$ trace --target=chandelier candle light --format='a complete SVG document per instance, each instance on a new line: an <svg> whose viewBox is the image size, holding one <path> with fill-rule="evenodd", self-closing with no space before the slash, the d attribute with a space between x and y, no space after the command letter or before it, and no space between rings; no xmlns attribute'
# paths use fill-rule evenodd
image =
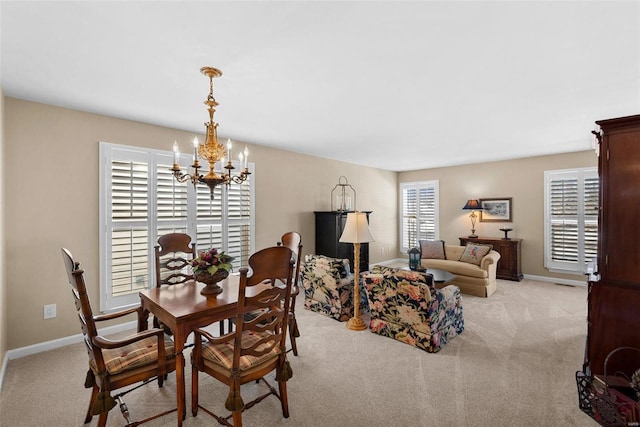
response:
<svg viewBox="0 0 640 427"><path fill-rule="evenodd" d="M206 132L206 139L204 144L200 144L196 136L193 141L194 157L192 166L194 170L193 174L183 173L180 168L179 163L180 154L177 140L173 145L174 154L172 172L177 181L182 182L190 180L195 187L199 181L209 187L212 200L214 190L217 185L224 184L229 185L233 182L239 184L247 180L250 174L248 167L248 147L238 154L241 168L240 174L232 176L233 165L231 159L232 141L227 139L226 155L227 162L225 166L225 147L218 142L217 130L218 124L213 121L215 107L219 105L213 97L213 78L222 76L222 72L218 69L211 67L204 67L199 71L210 79L210 92L204 103L207 107L209 115L209 121L205 122ZM199 174L200 164L198 158L205 160L209 163L209 172L205 175ZM220 175L215 172L215 165L219 160L227 172Z"/></svg>

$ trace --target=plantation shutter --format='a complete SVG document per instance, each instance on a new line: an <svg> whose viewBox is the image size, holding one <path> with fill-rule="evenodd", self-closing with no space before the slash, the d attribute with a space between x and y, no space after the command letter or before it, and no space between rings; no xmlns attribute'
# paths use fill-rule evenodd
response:
<svg viewBox="0 0 640 427"><path fill-rule="evenodd" d="M405 252L409 249L418 245L418 241L424 239L434 240L438 238L438 181L430 181L426 182L401 183L401 216L402 220L401 224L402 250Z"/></svg>
<svg viewBox="0 0 640 427"><path fill-rule="evenodd" d="M189 211L187 182L181 183L175 179L171 170L172 162L172 157L166 156L158 155L155 169L156 175L156 202L157 206L156 229L156 236L160 237L166 234L173 233L188 233L188 221Z"/></svg>
<svg viewBox="0 0 640 427"><path fill-rule="evenodd" d="M100 309L104 311L139 304L139 291L154 285L151 279L155 277L154 247L159 237L172 232L178 232L190 234L199 251L214 247L226 252L236 258L233 262L234 271L246 266L248 258L254 249L254 214L253 175L242 184L218 185L211 200L210 189L200 183L195 188L190 181L181 184L174 178L171 170L173 159L172 152L100 143L100 225L103 232L100 236ZM254 164L248 163L250 172L254 173ZM183 156L183 162L187 162L187 156Z"/></svg>
<svg viewBox="0 0 640 427"><path fill-rule="evenodd" d="M551 270L558 270L583 274L586 269L586 264L596 257L598 231L597 224L599 179L594 168L560 171L545 171L546 191L546 235L545 266Z"/></svg>
<svg viewBox="0 0 640 427"><path fill-rule="evenodd" d="M149 254L148 245L150 217L149 200L150 177L149 172L149 156L144 153L126 150L113 150L102 164L108 177L107 187L108 209L105 213L109 237L107 243L108 262L101 265L101 271L111 285L103 290L104 296L101 300L101 309L105 310L117 305L128 305L135 302L138 291L146 288L148 284L148 260Z"/></svg>
<svg viewBox="0 0 640 427"><path fill-rule="evenodd" d="M228 196L228 226L227 243L228 253L235 258L234 265L241 267L246 267L251 248L250 240L252 224L251 219L251 188L250 184L251 176L249 180L239 185L229 187Z"/></svg>

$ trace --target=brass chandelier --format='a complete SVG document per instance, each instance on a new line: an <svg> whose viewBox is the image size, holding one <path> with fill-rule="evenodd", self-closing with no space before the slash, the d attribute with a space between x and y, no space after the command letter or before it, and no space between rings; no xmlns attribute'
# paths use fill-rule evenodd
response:
<svg viewBox="0 0 640 427"><path fill-rule="evenodd" d="M239 174L234 176L231 172L236 168L232 165L231 156L232 142L228 139L226 153L224 146L218 142L217 131L218 124L213 121L215 107L219 105L213 97L213 78L222 76L222 72L218 69L211 67L202 67L200 71L210 79L210 92L204 103L207 107L209 115L209 121L205 122L206 132L206 139L204 144L200 144L196 136L193 141L194 153L194 160L191 166L195 171L191 174L182 172L179 165L179 148L176 140L173 146L174 157L172 171L176 181L185 182L189 180L193 183L194 187L199 183L209 186L212 201L215 187L221 184L229 185L233 182L239 184L247 180L250 174L248 167L248 150L245 146L244 152L239 152L239 157L241 170ZM205 175L199 174L200 165L198 157L209 163L209 172ZM215 172L215 163L220 161L223 165L227 172L220 175ZM225 154L228 161L225 166Z"/></svg>

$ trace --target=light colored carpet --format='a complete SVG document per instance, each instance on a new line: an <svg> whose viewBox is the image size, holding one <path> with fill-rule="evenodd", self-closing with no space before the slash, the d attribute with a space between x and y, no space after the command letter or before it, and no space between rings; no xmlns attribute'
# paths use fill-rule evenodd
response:
<svg viewBox="0 0 640 427"><path fill-rule="evenodd" d="M430 354L394 340L371 333L350 331L343 324L303 308L299 297L297 310L301 336L298 340L299 356L288 355L295 375L288 383L290 418L283 419L278 399L271 396L244 414L243 419L246 426L591 426L598 425L578 409L574 374L582 365L586 332L586 288L564 286L526 280L517 282L499 280L497 293L487 299L463 295L465 331L438 353ZM83 388L87 359L82 343L10 361L5 376L4 388L0 398L0 426L81 426L88 403L89 390ZM173 373L162 390L153 384L131 393L125 399L133 418L138 419L175 405L175 377ZM227 395L226 387L201 373L200 402L221 412ZM218 425L215 420L201 410L195 419L190 412L190 367L187 353L187 416L184 426ZM176 425L176 413L145 424L152 427ZM108 426L125 425L119 411L113 409L109 418ZM264 385L243 385L243 396L248 397Z"/></svg>

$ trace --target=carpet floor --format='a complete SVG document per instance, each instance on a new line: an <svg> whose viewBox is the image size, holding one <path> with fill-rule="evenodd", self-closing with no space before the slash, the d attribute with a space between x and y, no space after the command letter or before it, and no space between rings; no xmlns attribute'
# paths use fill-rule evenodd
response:
<svg viewBox="0 0 640 427"><path fill-rule="evenodd" d="M597 426L595 422L579 410L575 374L582 366L586 333L587 289L526 280L519 282L499 280L497 292L488 299L463 295L465 330L438 353L430 354L400 342L365 331L357 332L346 329L345 324L304 309L302 298L298 298L297 315L301 336L297 339L299 356L288 355L295 376L288 382L290 418L283 419L279 401L272 395L242 415L245 426L475 426ZM83 387L88 358L81 343L9 361L0 401L0 426L81 426L91 392ZM131 393L125 399L133 419L139 419L175 406L175 374L171 374L161 390L154 383ZM200 373L200 403L222 414L228 388L207 376ZM218 425L214 419L202 411L194 418L190 410L190 354L185 354L187 362L187 417L183 426ZM264 389L264 385L248 384L241 389L245 402ZM144 425L169 426L177 424L173 413ZM115 408L110 414L107 426L120 426L126 423ZM98 424L95 416L90 425Z"/></svg>

